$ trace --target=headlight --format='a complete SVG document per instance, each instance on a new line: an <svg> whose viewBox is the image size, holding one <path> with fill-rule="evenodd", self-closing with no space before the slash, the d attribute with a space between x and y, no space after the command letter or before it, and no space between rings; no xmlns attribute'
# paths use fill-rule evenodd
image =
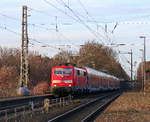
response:
<svg viewBox="0 0 150 122"><path fill-rule="evenodd" d="M64 83L72 83L72 80L64 80Z"/></svg>
<svg viewBox="0 0 150 122"><path fill-rule="evenodd" d="M53 80L52 83L61 83L61 80Z"/></svg>

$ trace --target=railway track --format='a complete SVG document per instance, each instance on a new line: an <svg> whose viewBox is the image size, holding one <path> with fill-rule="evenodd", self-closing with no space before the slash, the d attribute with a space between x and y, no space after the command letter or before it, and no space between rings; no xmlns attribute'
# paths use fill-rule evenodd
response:
<svg viewBox="0 0 150 122"><path fill-rule="evenodd" d="M43 120L43 121L47 122L48 121L58 121L65 122L67 121L72 122L80 121L85 118L87 118L89 119L88 115L92 113L93 113L94 109L92 103L96 105L98 101L100 104L101 105L109 97L114 97L112 96L117 92L113 92L113 95L112 93L108 92L109 93L103 93L95 95L84 96L76 97L73 99L68 98L68 101L62 98L52 99L51 96L44 95L43 98L45 98L49 97L50 101L50 104L49 113L45 113L44 110L43 102L39 104L37 100L39 99L34 99L30 96L34 102L34 106L33 110L32 107L29 101L26 103L18 103L14 105L9 106L5 106L3 110L0 110L0 122L5 120L6 121L22 120L22 121L26 119L30 122L30 121L32 122L32 120L39 120L39 122ZM63 112L57 113L57 110L56 111L56 113L54 113L55 111L54 110L56 109L63 109L64 111L64 112ZM60 120L59 119L58 114L60 117L62 113L69 113L67 116L62 116ZM77 115L74 111L75 109L75 111L80 113L80 115ZM71 114L67 111L70 110L72 111ZM85 111L89 111L89 113L87 115ZM47 119L45 118L45 114L47 114ZM55 119L53 117L57 118L59 120L53 120ZM68 105L68 110L67 109L65 110L65 106L66 108ZM88 110L87 107L90 108L92 109L90 110ZM80 109L84 109L81 112L80 111ZM41 117L38 119L37 115ZM82 118L77 117L75 116L80 116ZM43 97L41 96L35 96L38 97ZM71 105L70 108L69 108L69 104ZM30 98L26 98L24 99L29 99ZM51 118L52 118L54 119L49 120ZM66 107L65 104L67 105ZM23 99L25 98L21 98ZM11 101L10 99L9 101ZM2 109L2 107L0 108ZM96 108L98 108L97 106ZM70 109L74 109L72 110ZM99 97L100 96L102 97ZM77 105L78 104L80 105ZM77 107L78 106L80 107ZM51 114L52 113L54 114ZM81 116L82 115L84 116ZM27 117L29 118L26 118ZM22 119L23 118L25 119Z"/></svg>
<svg viewBox="0 0 150 122"><path fill-rule="evenodd" d="M101 96L87 103L83 104L64 113L49 120L47 121L50 122L89 122L95 119L95 117L105 109L112 101L118 97L121 93L112 93L107 95Z"/></svg>

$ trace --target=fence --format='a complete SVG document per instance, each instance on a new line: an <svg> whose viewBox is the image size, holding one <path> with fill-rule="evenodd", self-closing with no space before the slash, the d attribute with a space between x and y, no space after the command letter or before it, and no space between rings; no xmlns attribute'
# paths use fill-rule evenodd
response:
<svg viewBox="0 0 150 122"><path fill-rule="evenodd" d="M67 96L69 97L65 97L53 99L45 99L45 100L41 102L35 103L32 101L28 103L30 104L19 107L16 107L12 109L8 109L0 111L0 122L21 122L25 121L27 116L31 118L35 118L33 117L39 114L42 114L49 113L50 110L54 110L52 109L58 107L63 107L70 104L70 103L74 103L72 101L72 96Z"/></svg>

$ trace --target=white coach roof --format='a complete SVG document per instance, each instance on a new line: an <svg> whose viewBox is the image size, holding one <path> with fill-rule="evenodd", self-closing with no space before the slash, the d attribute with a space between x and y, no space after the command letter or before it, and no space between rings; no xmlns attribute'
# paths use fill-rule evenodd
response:
<svg viewBox="0 0 150 122"><path fill-rule="evenodd" d="M101 76L108 77L116 79L119 79L117 78L116 77L111 75L98 70L92 69L94 68L85 67L88 73L91 74Z"/></svg>

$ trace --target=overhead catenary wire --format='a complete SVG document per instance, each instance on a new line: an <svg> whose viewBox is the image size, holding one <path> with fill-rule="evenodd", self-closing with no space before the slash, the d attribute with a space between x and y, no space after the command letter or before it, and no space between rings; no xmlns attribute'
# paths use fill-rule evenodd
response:
<svg viewBox="0 0 150 122"><path fill-rule="evenodd" d="M98 39L104 44L106 44L103 42L101 38L99 38L99 34L102 38L105 38L103 35L100 34L100 33L97 33L81 19L78 13L78 12L76 12L66 4L63 0L60 0L60 2L59 2L59 0L55 0L58 1L60 4L62 4L64 7L68 8L72 13L80 22L83 25ZM61 3L60 2L61 2ZM105 39L104 39L105 40Z"/></svg>
<svg viewBox="0 0 150 122"><path fill-rule="evenodd" d="M104 31L106 36L110 42L111 43L112 43L111 39L112 40L108 35L109 34L113 34L111 31L107 29L109 31L106 32L104 27L100 25L98 25L98 23L96 21L93 17L93 16L90 15L88 11L84 5L81 1L82 0L78 0L80 5L81 5L83 9L89 18L91 18L92 21L93 19L93 23L94 21L97 27L97 32L99 27Z"/></svg>
<svg viewBox="0 0 150 122"><path fill-rule="evenodd" d="M35 27L44 29L49 31L50 30L56 30L54 29L41 26L44 24L38 24L40 25L36 24L33 24L29 23L29 25ZM9 19L14 20L18 22L21 22L16 18L12 17L5 14L0 13L0 15Z"/></svg>
<svg viewBox="0 0 150 122"><path fill-rule="evenodd" d="M44 27L41 26L36 24L30 24L29 22L29 25L34 27L41 28L47 30L54 30L52 29L51 29ZM3 16L13 20L18 20L16 18L7 16L8 15L0 14ZM36 10L39 12L49 16L49 14L44 13L46 12Z"/></svg>
<svg viewBox="0 0 150 122"><path fill-rule="evenodd" d="M50 3L49 4L51 5L55 8L59 10L65 14L70 17L76 21L79 21L76 19L71 17L74 17L69 15L70 14L64 13L66 12L62 10L54 5ZM32 10L36 12L38 12L42 14L44 14L48 16L51 16L43 11L42 11L32 8L29 9ZM67 38L63 35L63 37L64 37L68 40L71 40ZM33 23L32 26L34 26ZM75 44L72 45L75 46ZM59 31L58 33L60 33ZM31 24L30 23L30 25L31 25ZM62 33L61 34L62 36ZM72 41L70 41L70 42L71 42Z"/></svg>
<svg viewBox="0 0 150 122"><path fill-rule="evenodd" d="M16 35L20 35L20 33L10 29L8 27L4 26L1 26L0 24L0 28L4 30L8 31Z"/></svg>
<svg viewBox="0 0 150 122"><path fill-rule="evenodd" d="M90 14L84 5L81 1L82 0L78 0L80 5L81 5L83 9L89 18L91 18L91 19L97 26L101 27L101 29L105 31L105 28L103 26L99 25L98 25L97 21L93 18L94 17L90 15ZM112 32L108 30L109 34L110 33Z"/></svg>
<svg viewBox="0 0 150 122"><path fill-rule="evenodd" d="M0 15L6 18L13 20L18 21L18 19L7 15L2 13L0 13Z"/></svg>
<svg viewBox="0 0 150 122"><path fill-rule="evenodd" d="M29 8L31 12L33 10L34 11L45 15L49 16L51 15L43 11L32 8ZM56 25L57 27L55 30L57 30L57 34L58 33L63 37L69 41L70 41L70 44L71 42L70 39L66 38L60 31L58 31L58 25ZM40 27L40 26L41 25L31 24L30 23L28 24L36 27L38 26L41 28L48 30L53 30L55 29L44 28L46 27ZM58 9L62 11L63 11L64 14L65 12L59 8ZM74 47L77 45L73 44L72 44ZM52 4L53 6L57 8L56 6ZM71 17L71 16L70 15L70 17ZM55 16L55 18L56 18L56 17ZM74 19L75 19L75 18L74 17ZM76 19L76 21L77 21L77 20Z"/></svg>
<svg viewBox="0 0 150 122"><path fill-rule="evenodd" d="M54 47L54 46L48 44L37 40L38 39L30 38L29 36L29 40L32 41L36 42L40 44L42 44L46 46L60 51L61 49L62 51L62 49ZM21 33L14 31L13 30L8 28L9 27L1 26L0 27L2 29L8 31L16 35L21 37Z"/></svg>
<svg viewBox="0 0 150 122"><path fill-rule="evenodd" d="M86 14L87 14L89 18L91 18L92 21L93 19L93 23L94 21L98 29L98 27L101 27L102 31L103 29L105 33L104 33L106 37L107 38L106 39L105 38L105 37L98 32L99 31L95 32L98 34L96 35L99 35L104 38L104 39L108 41L109 43L113 43L111 38L108 36L108 31L110 35L111 34L113 33L111 31L107 29L107 31L106 33L106 28L105 28L102 26L97 24L96 20L92 17L84 6L80 0L78 0L80 4L84 10ZM63 0L57 0L55 1L61 1L62 4L64 4L64 6L68 8L70 6L67 6ZM75 12L74 13L77 13L78 16L79 15L80 17L80 14L78 14L79 13L74 11L73 9L71 10ZM60 3L61 2L59 2L59 3ZM71 9L71 8L70 7L70 9ZM87 19L87 21L88 21L88 20Z"/></svg>
<svg viewBox="0 0 150 122"><path fill-rule="evenodd" d="M87 17L76 11L77 14L84 19L87 19ZM62 2L57 0L56 0L61 6L62 4ZM67 8L66 7L66 6L63 5L63 7ZM70 5L64 4L68 6Z"/></svg>
<svg viewBox="0 0 150 122"><path fill-rule="evenodd" d="M19 34L13 30L8 29L10 28L4 27L1 26L1 28L2 28L9 31L10 32L17 34ZM10 19L12 19L12 17L8 16L3 14L4 16ZM37 26L35 24L32 26ZM16 20L14 17L13 20ZM18 21L18 20L17 19L17 21ZM67 38L67 40L68 40L68 39ZM74 44L73 43L73 45L74 45Z"/></svg>
<svg viewBox="0 0 150 122"><path fill-rule="evenodd" d="M130 66L131 64L131 62L127 59L125 55L119 55L120 59L122 60L123 64L128 64L126 67L131 70Z"/></svg>
<svg viewBox="0 0 150 122"><path fill-rule="evenodd" d="M55 30L55 29L44 27L43 28L42 24L38 24L40 25L36 24L28 23L29 26L33 26L34 27L43 29L48 31ZM4 26L0 26L0 28L4 29L8 31L21 36L21 33L15 32L15 31L8 28ZM0 15L12 20L14 20L18 22L21 22L16 18L12 17L5 14L1 14L0 12ZM35 39L31 39L30 37L30 40L35 41ZM66 38L62 33L61 35ZM50 44L49 47L52 47ZM61 49L59 48L58 48L59 50ZM68 38L67 40L69 40ZM37 40L36 42L38 42ZM31 9L31 8L30 7L30 9ZM59 31L59 33L60 33L60 32ZM73 45L74 45L74 44L73 43ZM48 47L48 46L47 45L47 47Z"/></svg>
<svg viewBox="0 0 150 122"><path fill-rule="evenodd" d="M129 66L125 65L126 64L126 60L124 60L124 58L120 56L119 57L122 62L125 62L121 64L123 65L121 66L125 67L123 68L129 71L131 70Z"/></svg>
<svg viewBox="0 0 150 122"><path fill-rule="evenodd" d="M122 20L121 21L117 21L117 23L116 21L108 22L98 22L97 20L97 23L102 24L106 24L104 23L111 24L115 24L118 23L116 24L123 25L137 25L150 24L150 21L137 21L129 20L131 21L127 20L129 21Z"/></svg>
<svg viewBox="0 0 150 122"><path fill-rule="evenodd" d="M41 27L38 26L40 25L34 24L30 24L29 22L29 25L36 27L43 28L44 29L45 28L45 30L49 30L49 28ZM16 18L7 16L8 15L2 14L1 15L8 18L9 18L13 20L18 20ZM41 11L40 12L44 14L44 13L46 12ZM46 15L50 16L49 15L49 14L45 14ZM68 6L68 5L67 4L67 6ZM37 11L38 11L38 10L37 9ZM51 29L50 28L50 30L51 30ZM53 29L52 28L52 30L53 30Z"/></svg>
<svg viewBox="0 0 150 122"><path fill-rule="evenodd" d="M28 23L29 26L33 26L34 27L43 29L48 30L56 30L53 28L47 28L42 26L42 24L37 25L39 24ZM7 18L15 21L20 22L17 18L12 17L5 14L0 13L0 15Z"/></svg>
<svg viewBox="0 0 150 122"><path fill-rule="evenodd" d="M72 46L76 47L77 50L78 48L78 46L76 44L72 43L70 39L67 38L69 37L66 37L63 33L59 32L58 32L60 35L61 36L67 40L67 42L68 40L70 44L71 42Z"/></svg>
<svg viewBox="0 0 150 122"><path fill-rule="evenodd" d="M54 28L50 28L44 27L40 25L36 24L33 24L29 23L28 25L38 28L40 28L48 31L52 31L53 30L54 32L55 29Z"/></svg>
<svg viewBox="0 0 150 122"><path fill-rule="evenodd" d="M38 24L40 25L31 23L28 22L28 25L40 28L44 28L43 29L45 28L47 30L54 30L56 29L42 27L42 25L45 25L43 24ZM13 20L17 22L20 22L20 20L18 20L18 19L5 14L0 13L0 15L11 20Z"/></svg>
<svg viewBox="0 0 150 122"><path fill-rule="evenodd" d="M78 0L84 10L89 17L92 18L91 22L98 23L106 23L104 24L108 23L107 24L111 23L115 23L117 22L115 21L113 22L104 22L106 21L102 22L96 21L89 13L84 5L81 1L82 0ZM141 21L137 22L123 22L128 20L119 20L121 21L117 21L118 23L121 24L150 24L150 22L145 22ZM32 10L38 12L42 14L44 14L48 16L52 16L48 13L47 13L44 11L29 7L28 6L29 10ZM141 18L150 17L150 14L145 14L147 15L137 15L129 18L133 19L136 18ZM55 4L50 3L51 5L57 9L59 9L59 10L64 12L64 14L68 14L66 12L54 5ZM100 27L104 30L106 29L102 26ZM49 2L47 1L46 1L44 2ZM110 33L112 32L110 31L109 31Z"/></svg>
<svg viewBox="0 0 150 122"><path fill-rule="evenodd" d="M74 19L74 17L72 18L72 16L69 15L69 17L70 17L76 21L85 26L97 38L104 44L104 42L102 41L103 40L99 38L97 34L95 34L95 32L87 25L80 19L80 17L78 17L76 14L77 14L72 11L73 14L74 14L75 17L77 17ZM57 9L58 8L53 6L54 5L46 0L44 0L47 4L51 5L52 7L56 8L58 11L62 12L63 13L68 16L68 14L65 13L64 11L61 10L61 9ZM71 9L69 8L71 10ZM77 19L76 19L77 18Z"/></svg>
<svg viewBox="0 0 150 122"><path fill-rule="evenodd" d="M63 10L51 3L46 0L43 0L45 3L53 7L54 8L67 16L68 16L74 20L77 21L79 20L77 19L72 16L68 14Z"/></svg>

